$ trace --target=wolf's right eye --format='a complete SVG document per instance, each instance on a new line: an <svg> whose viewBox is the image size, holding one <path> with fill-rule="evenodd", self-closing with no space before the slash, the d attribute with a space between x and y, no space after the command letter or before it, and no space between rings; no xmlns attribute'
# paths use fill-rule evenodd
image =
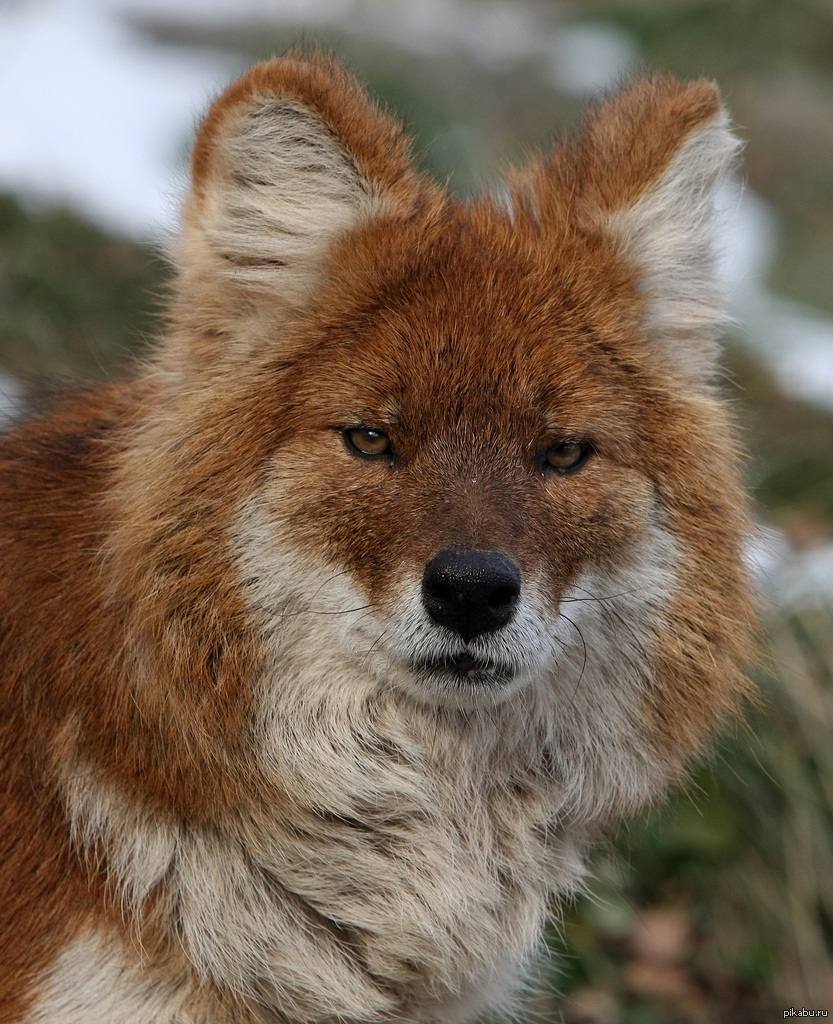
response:
<svg viewBox="0 0 833 1024"><path fill-rule="evenodd" d="M392 447L389 437L382 431L366 427L356 427L342 431L348 448L355 454L367 458L379 458L391 455Z"/></svg>

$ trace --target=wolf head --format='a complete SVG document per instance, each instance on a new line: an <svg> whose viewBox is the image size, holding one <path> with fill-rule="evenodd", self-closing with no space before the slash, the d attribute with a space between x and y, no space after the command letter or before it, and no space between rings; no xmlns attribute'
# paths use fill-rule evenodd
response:
<svg viewBox="0 0 833 1024"><path fill-rule="evenodd" d="M196 140L169 341L157 359L153 415L140 423L124 475L131 527L120 542L125 564L148 596L142 629L154 630L154 649L202 668L207 692L223 691L222 668L249 658L258 665L273 705L297 688L323 702L384 694L426 707L489 711L517 700L547 707L563 738L601 760L622 746L674 774L746 686L739 665L746 653L750 605L741 552L747 527L732 426L713 383L722 301L714 272L715 192L738 146L712 84L641 79L591 112L578 136L510 175L504 187L469 203L449 195L415 167L402 126L374 105L350 76L327 58L292 55L256 66L215 102Z"/></svg>

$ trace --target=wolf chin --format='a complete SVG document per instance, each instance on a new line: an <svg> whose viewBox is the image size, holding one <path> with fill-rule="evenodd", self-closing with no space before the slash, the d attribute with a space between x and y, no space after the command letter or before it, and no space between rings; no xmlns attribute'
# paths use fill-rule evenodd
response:
<svg viewBox="0 0 833 1024"><path fill-rule="evenodd" d="M416 169L405 132L330 58L295 53L256 66L215 101L197 135L167 327L155 353L131 379L96 387L11 430L0 443L0 741L4 787L0 898L0 1020L6 1024L453 1024L509 1005L535 959L549 906L581 885L584 851L603 825L654 800L673 784L745 692L751 613L742 553L748 526L733 428L714 381L722 302L713 271L714 192L738 148L714 85L641 79L588 112L582 131L510 175L501 189L464 203Z"/></svg>

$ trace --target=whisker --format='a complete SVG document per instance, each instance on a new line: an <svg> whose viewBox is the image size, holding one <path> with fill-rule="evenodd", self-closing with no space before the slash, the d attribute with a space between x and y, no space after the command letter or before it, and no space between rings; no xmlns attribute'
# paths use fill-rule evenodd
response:
<svg viewBox="0 0 833 1024"><path fill-rule="evenodd" d="M640 587L636 587L616 593L604 595L595 595L584 588L577 586L573 588L589 596L583 597L572 597L562 598L562 603L575 603L588 602L601 603L632 595L646 592L648 588Z"/></svg>
<svg viewBox="0 0 833 1024"><path fill-rule="evenodd" d="M365 660L369 658L378 644L382 641L389 631L384 629L377 637L368 650L365 652L364 657Z"/></svg>
<svg viewBox="0 0 833 1024"><path fill-rule="evenodd" d="M348 570L344 569L337 572L321 583L311 596L310 603L314 602L323 589L328 586L335 580L347 574ZM306 612L308 613L314 610L309 608L296 610L289 614L288 607L285 607L282 613L282 620L287 617L294 616ZM341 610L333 612L318 612L315 614L342 614Z"/></svg>
<svg viewBox="0 0 833 1024"><path fill-rule="evenodd" d="M568 703L567 708L571 707L577 696L585 671L587 664L587 647L582 633L577 624L567 616L562 613L562 617L571 625L578 635L582 645L583 651L583 661L580 673L572 695Z"/></svg>
<svg viewBox="0 0 833 1024"><path fill-rule="evenodd" d="M344 609L331 610L303 609L293 613L297 615L303 614L314 615L339 615L350 614L371 609L375 606L371 603L363 605Z"/></svg>
<svg viewBox="0 0 833 1024"><path fill-rule="evenodd" d="M605 603L621 596L626 596L636 593L644 592L649 588L636 588L616 594L600 596L593 595L582 587L575 588L589 595L585 598L566 599L566 603L577 602L590 602L602 605L603 615L613 617L628 634L637 652L647 661L649 657L642 638L630 623L614 608L610 607Z"/></svg>

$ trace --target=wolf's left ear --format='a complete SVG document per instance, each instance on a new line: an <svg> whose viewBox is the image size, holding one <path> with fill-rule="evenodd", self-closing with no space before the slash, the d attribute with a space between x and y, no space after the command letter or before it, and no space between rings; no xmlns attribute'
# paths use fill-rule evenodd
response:
<svg viewBox="0 0 833 1024"><path fill-rule="evenodd" d="M377 216L407 214L421 188L402 126L372 103L353 77L327 56L291 52L284 57L258 64L216 99L198 132L192 158L192 187L185 213L184 231L175 260L179 263L183 298L199 308L207 330L220 329L261 295L293 309L304 305L315 291L323 265L334 243L348 231Z"/></svg>
<svg viewBox="0 0 833 1024"><path fill-rule="evenodd" d="M718 187L732 167L740 144L734 135L716 87L706 80L686 84L665 76L638 80L634 85L604 102L588 118L576 144L555 152L551 166L560 182L560 193L570 195L568 216L606 234L635 272L644 301L644 325L650 342L669 365L695 383L709 382L718 356L716 338L726 320L725 299L715 270L716 242L719 225L715 202Z"/></svg>
<svg viewBox="0 0 833 1024"><path fill-rule="evenodd" d="M608 175L594 199L598 221L637 270L645 304L645 326L649 339L662 349L670 363L698 383L710 380L717 357L716 338L726 319L725 300L715 269L717 225L716 190L730 169L739 147L715 86L705 81L683 84L666 77L643 81L601 107L589 122L582 143L586 159L602 160Z"/></svg>

